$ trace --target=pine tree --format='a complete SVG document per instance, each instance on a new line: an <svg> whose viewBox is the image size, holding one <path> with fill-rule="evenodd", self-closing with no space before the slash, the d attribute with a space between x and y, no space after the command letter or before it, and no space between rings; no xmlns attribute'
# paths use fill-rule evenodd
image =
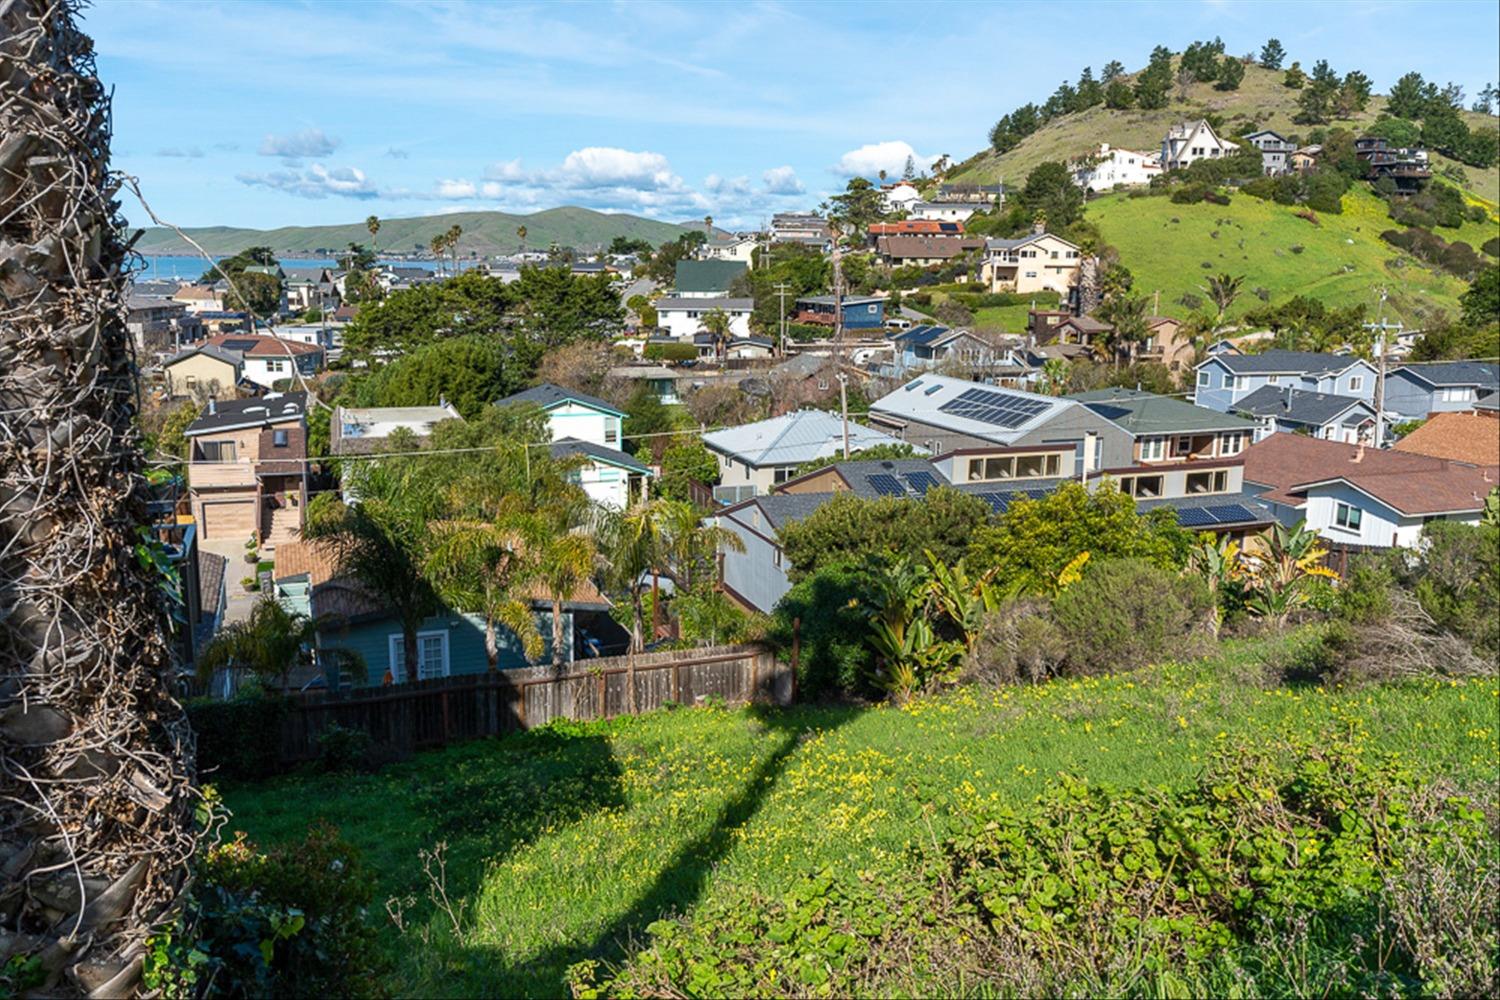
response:
<svg viewBox="0 0 1500 1000"><path fill-rule="evenodd" d="M1222 59L1218 73L1218 80L1215 89L1222 91L1233 91L1239 89L1245 75L1244 65L1237 57L1227 56Z"/></svg>
<svg viewBox="0 0 1500 1000"><path fill-rule="evenodd" d="M1276 70L1280 69L1286 54L1282 45L1278 39L1270 38L1262 49L1259 58L1260 63L1265 69Z"/></svg>
<svg viewBox="0 0 1500 1000"><path fill-rule="evenodd" d="M1125 71L1123 64L1117 60L1112 60L1103 67L1100 79L1103 84L1107 85L1123 75Z"/></svg>
<svg viewBox="0 0 1500 1000"><path fill-rule="evenodd" d="M1422 116L1426 99L1426 85L1420 73L1408 72L1393 85L1388 96L1386 111L1394 117L1415 120Z"/></svg>
<svg viewBox="0 0 1500 1000"><path fill-rule="evenodd" d="M1299 62L1294 61L1284 74L1283 82L1284 86L1290 89L1300 89L1304 87L1306 82L1306 75L1302 70Z"/></svg>

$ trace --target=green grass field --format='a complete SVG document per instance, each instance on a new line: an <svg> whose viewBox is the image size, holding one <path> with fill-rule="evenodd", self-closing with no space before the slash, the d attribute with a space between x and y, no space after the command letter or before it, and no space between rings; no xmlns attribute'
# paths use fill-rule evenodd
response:
<svg viewBox="0 0 1500 1000"><path fill-rule="evenodd" d="M1383 287L1390 293L1386 316L1416 325L1440 311L1456 317L1466 282L1430 268L1380 239L1381 232L1398 226L1388 218L1385 203L1360 187L1345 195L1342 215L1319 214L1317 225L1297 216L1295 208L1235 193L1230 205L1172 203L1169 198L1110 195L1090 203L1086 217L1098 225L1104 239L1118 248L1134 279L1134 289L1149 296L1159 291L1161 313L1185 318L1193 311L1178 301L1185 292L1203 297L1200 287L1210 274L1245 275L1240 297L1227 313L1231 319L1263 304L1254 290L1265 288L1273 305L1301 293L1334 306L1365 304L1372 320L1376 310L1376 290ZM1438 229L1450 242L1467 231Z"/></svg>
<svg viewBox="0 0 1500 1000"><path fill-rule="evenodd" d="M563 995L564 969L583 958L626 959L654 920L748 892L778 893L821 865L861 871L897 862L906 845L945 833L953 819L980 801L1026 802L1062 773L1120 785L1182 785L1196 776L1209 752L1224 740L1258 741L1337 730L1468 787L1493 787L1500 778L1496 717L1500 696L1494 681L1426 682L1351 690L1262 687L1261 663L1292 639L1229 642L1215 659L1121 675L993 690L969 687L900 707L799 707L789 710L680 709L601 723L554 728L427 753L371 776L297 776L223 789L237 828L263 844L297 838L314 818L327 817L366 853L384 896L415 896L405 936L383 921L393 993L423 995ZM427 900L418 851L447 844L447 890L463 909L458 935Z"/></svg>

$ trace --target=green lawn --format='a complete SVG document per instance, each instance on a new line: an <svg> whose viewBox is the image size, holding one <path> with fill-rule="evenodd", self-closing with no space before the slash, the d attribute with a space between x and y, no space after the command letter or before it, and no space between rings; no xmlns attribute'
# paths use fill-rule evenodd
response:
<svg viewBox="0 0 1500 1000"><path fill-rule="evenodd" d="M1319 214L1317 225L1297 216L1295 208L1235 193L1229 206L1173 204L1167 197L1108 196L1090 204L1086 217L1097 224L1105 240L1117 247L1134 277L1134 289L1149 296L1160 290L1161 312L1183 318L1192 312L1178 301L1185 292L1203 297L1200 287L1208 275L1226 272L1246 276L1241 295L1229 312L1231 318L1263 304L1254 291L1263 287L1274 305L1301 293L1335 306L1365 303L1373 320L1378 287L1389 292L1388 318L1402 318L1411 326L1440 310L1456 317L1466 282L1432 269L1379 239L1380 232L1397 226L1389 219L1384 202L1359 187L1345 195L1343 214ZM1456 239L1463 230L1439 230L1445 239Z"/></svg>
<svg viewBox="0 0 1500 1000"><path fill-rule="evenodd" d="M821 865L859 871L890 863L915 839L942 835L953 817L978 800L1027 801L1062 772L1114 784L1183 784L1192 778L1213 746L1226 739L1258 741L1337 728L1471 787L1499 780L1495 682L1429 682L1355 690L1263 688L1253 681L1274 642L1231 642L1217 659L1123 675L1003 689L965 688L906 706L677 710L461 745L363 776L297 776L223 790L235 822L261 844L298 837L313 818L327 817L365 851L379 878L381 897L415 895L416 928L403 937L381 919L394 967L390 987L395 993L560 995L566 966L588 956L622 959L650 922L713 898L734 900L749 891L778 892ZM417 852L448 844L448 893L463 905L464 934L454 936L428 903Z"/></svg>

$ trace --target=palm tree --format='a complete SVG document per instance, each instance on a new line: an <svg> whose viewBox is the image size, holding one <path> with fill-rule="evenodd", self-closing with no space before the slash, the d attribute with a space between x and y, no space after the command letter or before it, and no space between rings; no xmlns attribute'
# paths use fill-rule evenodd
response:
<svg viewBox="0 0 1500 1000"><path fill-rule="evenodd" d="M453 265L453 274L456 276L458 272L458 251L457 247L463 231L461 225L456 223L451 226L446 235L447 246L452 251Z"/></svg>
<svg viewBox="0 0 1500 1000"><path fill-rule="evenodd" d="M308 662L308 649L314 645L319 623L307 615L291 611L272 595L266 593L256 602L247 620L225 625L203 649L198 660L198 677L206 682L221 668L244 667L262 680L274 682L278 688L285 689L290 672L300 663Z"/></svg>
<svg viewBox="0 0 1500 1000"><path fill-rule="evenodd" d="M548 517L537 518L533 526L536 534L522 533L528 551L533 560L533 578L545 592L551 604L552 646L553 666L560 670L565 662L563 621L564 603L594 574L598 561L598 551L594 538L578 530L555 531L558 522Z"/></svg>
<svg viewBox="0 0 1500 1000"><path fill-rule="evenodd" d="M1145 340L1149 330L1146 299L1138 296L1118 295L1100 308L1100 314L1113 328L1108 335L1108 351L1117 367L1122 352L1132 361L1137 345Z"/></svg>
<svg viewBox="0 0 1500 1000"><path fill-rule="evenodd" d="M378 255L378 247L377 236L381 227L381 223L378 217L372 214L365 221L365 225L372 238L372 242L373 252Z"/></svg>
<svg viewBox="0 0 1500 1000"><path fill-rule="evenodd" d="M645 622L640 583L645 574L659 570L668 562L666 520L669 510L666 500L638 500L627 508L606 511L602 517L598 534L607 567L607 577L612 586L628 590L632 608L632 649L638 652L644 648Z"/></svg>
<svg viewBox="0 0 1500 1000"><path fill-rule="evenodd" d="M678 589L685 592L693 589L695 569L714 558L720 550L744 552L744 544L740 537L732 531L707 522L700 510L689 501L657 500L660 505L667 573Z"/></svg>
<svg viewBox="0 0 1500 1000"><path fill-rule="evenodd" d="M712 335L716 357L722 357L729 338L730 318L724 310L715 308L706 313L700 321L700 328Z"/></svg>
<svg viewBox="0 0 1500 1000"><path fill-rule="evenodd" d="M486 656L489 669L497 672L499 656L498 625L503 625L520 639L528 659L540 656L543 647L527 593L534 569L517 525L504 512L494 520L464 520L440 522L432 526L432 540L421 563L448 605L477 612L484 618Z"/></svg>
<svg viewBox="0 0 1500 1000"><path fill-rule="evenodd" d="M175 574L159 544L142 536L144 459L133 417L139 390L124 308L129 282L124 221L113 199L120 184L110 172L110 92L95 75L94 45L75 20L79 6L42 0L0 4L0 78L6 81L0 115L7 165L0 187L0 258L6 259L0 326L0 435L8 444L0 454L0 618L0 829L5 830L5 903L0 910L7 990L121 996L139 992L141 943L171 914L194 857L192 733L182 709L168 692L173 644L169 628Z"/></svg>
<svg viewBox="0 0 1500 1000"><path fill-rule="evenodd" d="M442 258L447 246L448 234L438 234L432 237L429 246L431 251L437 259L439 267L439 274L441 274L442 264Z"/></svg>
<svg viewBox="0 0 1500 1000"><path fill-rule="evenodd" d="M517 228L516 232L520 241L520 253L524 254L525 250L525 242L528 230L524 224Z"/></svg>
<svg viewBox="0 0 1500 1000"><path fill-rule="evenodd" d="M1206 285L1198 286L1214 304L1217 310L1215 333L1223 324L1224 315L1237 298L1245 276L1234 276L1224 273L1219 275L1208 277Z"/></svg>

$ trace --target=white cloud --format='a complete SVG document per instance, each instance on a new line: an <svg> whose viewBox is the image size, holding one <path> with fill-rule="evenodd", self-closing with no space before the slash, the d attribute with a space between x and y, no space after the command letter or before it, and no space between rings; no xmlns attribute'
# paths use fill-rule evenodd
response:
<svg viewBox="0 0 1500 1000"><path fill-rule="evenodd" d="M766 192L772 194L792 195L804 193L805 188L792 167L787 165L768 169L762 175L763 184Z"/></svg>
<svg viewBox="0 0 1500 1000"><path fill-rule="evenodd" d="M720 196L745 196L751 194L752 186L749 177L725 178L715 173L707 176L704 181L704 189L709 193Z"/></svg>
<svg viewBox="0 0 1500 1000"><path fill-rule="evenodd" d="M554 178L555 182L578 188L603 187L619 187L646 190L668 190L681 187L681 179L672 173L667 158L660 153L631 151L612 147L587 147L568 154Z"/></svg>
<svg viewBox="0 0 1500 1000"><path fill-rule="evenodd" d="M484 176L486 180L505 181L515 181L524 179L525 172L521 164L521 160L518 158L513 160L496 162L485 169Z"/></svg>
<svg viewBox="0 0 1500 1000"><path fill-rule="evenodd" d="M174 158L201 158L205 155L202 149L195 146L193 147L170 147L159 149L156 154L161 157Z"/></svg>
<svg viewBox="0 0 1500 1000"><path fill-rule="evenodd" d="M445 179L438 182L435 193L438 198L455 200L475 198L479 190L472 181Z"/></svg>
<svg viewBox="0 0 1500 1000"><path fill-rule="evenodd" d="M286 159L325 157L331 154L340 144L340 140L327 136L321 129L309 128L298 132L285 135L266 134L258 150L259 155L280 157Z"/></svg>
<svg viewBox="0 0 1500 1000"><path fill-rule="evenodd" d="M363 171L354 167L327 168L321 164L314 164L307 171L289 170L258 174L238 174L238 180L247 185L264 187L300 197L318 199L333 196L365 200L381 196L382 192L373 185Z"/></svg>
<svg viewBox="0 0 1500 1000"><path fill-rule="evenodd" d="M877 143L867 144L844 154L833 169L835 173L845 177L860 176L872 178L877 176L882 169L890 176L900 176L909 157L918 170L928 169L937 159L937 155L918 154L908 142L896 140L889 140Z"/></svg>

